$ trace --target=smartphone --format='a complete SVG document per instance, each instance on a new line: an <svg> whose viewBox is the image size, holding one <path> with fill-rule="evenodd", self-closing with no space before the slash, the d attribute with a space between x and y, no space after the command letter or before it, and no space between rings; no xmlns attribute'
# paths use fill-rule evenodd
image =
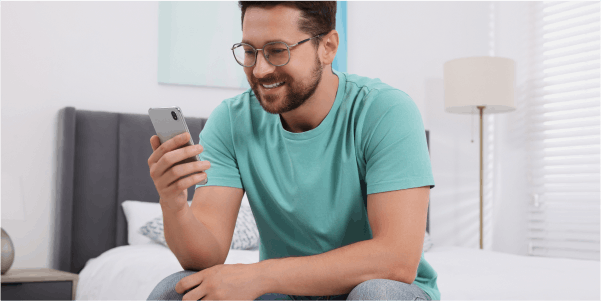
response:
<svg viewBox="0 0 601 301"><path fill-rule="evenodd" d="M150 118L161 144L178 135L186 132L190 134L182 112L179 107L162 107L158 108L150 108L148 111ZM198 161L201 161L199 155L194 156L173 164L176 165ZM181 148L194 145L194 144L191 134L190 139L186 144L184 144L177 149ZM197 184L205 185L208 181L208 178ZM196 172L182 177L177 180L179 180L186 177L201 172Z"/></svg>

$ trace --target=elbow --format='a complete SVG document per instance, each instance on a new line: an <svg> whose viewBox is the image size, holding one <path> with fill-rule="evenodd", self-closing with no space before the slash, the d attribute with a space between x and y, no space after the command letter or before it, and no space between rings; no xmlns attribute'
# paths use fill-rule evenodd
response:
<svg viewBox="0 0 601 301"><path fill-rule="evenodd" d="M401 281L408 284L412 284L414 281L416 277L417 273L416 272L408 275L405 275L405 280Z"/></svg>
<svg viewBox="0 0 601 301"><path fill-rule="evenodd" d="M203 265L198 262L184 262L180 261L180 265L184 270L193 271L200 271L206 268L206 265Z"/></svg>
<svg viewBox="0 0 601 301"><path fill-rule="evenodd" d="M194 263L196 264L190 264L184 265L180 263L181 267L185 270L192 271L201 271L205 269L209 268L216 265L217 264L200 264Z"/></svg>
<svg viewBox="0 0 601 301"><path fill-rule="evenodd" d="M417 266L410 266L404 265L400 268L394 269L398 272L393 276L395 278L391 280L393 280L409 284L413 283L417 275Z"/></svg>
<svg viewBox="0 0 601 301"><path fill-rule="evenodd" d="M223 261L215 256L211 257L212 256L205 256L196 254L184 261L178 259L180 262L180 264L184 270L200 271L214 266L216 265L223 264Z"/></svg>

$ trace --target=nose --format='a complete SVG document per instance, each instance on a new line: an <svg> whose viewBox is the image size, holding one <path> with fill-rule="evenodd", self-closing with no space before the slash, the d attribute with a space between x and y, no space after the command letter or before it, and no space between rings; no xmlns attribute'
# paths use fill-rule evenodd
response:
<svg viewBox="0 0 601 301"><path fill-rule="evenodd" d="M266 76L267 74L272 73L275 69L275 67L266 60L262 52L264 50L260 50L257 54L256 61L253 71L253 73L256 78L262 78Z"/></svg>

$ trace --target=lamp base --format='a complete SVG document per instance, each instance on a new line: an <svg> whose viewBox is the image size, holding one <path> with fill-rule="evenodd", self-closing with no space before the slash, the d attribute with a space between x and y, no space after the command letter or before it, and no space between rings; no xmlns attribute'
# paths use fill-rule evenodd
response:
<svg viewBox="0 0 601 301"><path fill-rule="evenodd" d="M5 274L9 270L13 263L15 254L14 250L14 246L8 234L1 228L1 249L2 247L1 254L1 274Z"/></svg>

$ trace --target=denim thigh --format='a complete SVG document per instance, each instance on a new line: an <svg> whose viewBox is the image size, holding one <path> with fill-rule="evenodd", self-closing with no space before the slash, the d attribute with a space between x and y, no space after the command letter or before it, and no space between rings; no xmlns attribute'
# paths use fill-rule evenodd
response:
<svg viewBox="0 0 601 301"><path fill-rule="evenodd" d="M431 300L428 295L415 284L410 285L405 283L387 279L371 279L356 286L348 295L347 300ZM164 278L153 290L150 294L147 300L182 300L184 294L180 294L175 291L175 285L183 278L198 272L198 271L185 270L179 271ZM268 293L261 296L255 300L303 300L302 296L291 296L283 294ZM305 299L326 299L337 300L340 298L331 298L334 296L324 297L319 298L309 297Z"/></svg>
<svg viewBox="0 0 601 301"><path fill-rule="evenodd" d="M428 300L432 299L420 288L415 283L409 284L393 280L385 279L372 279L361 283L354 288L349 294L347 300Z"/></svg>
<svg viewBox="0 0 601 301"><path fill-rule="evenodd" d="M414 284L409 284L397 281L386 279L372 279L359 284L348 294L335 295L329 296L302 296L290 295L289 297L293 300L413 300L432 300L421 288ZM279 299L276 300L286 300L285 298ZM273 301L277 299L269 299Z"/></svg>
<svg viewBox="0 0 601 301"><path fill-rule="evenodd" d="M185 277L197 273L198 271L185 270L183 271L179 271L175 273L168 276L161 281L157 285L150 294L147 300L181 300L187 291L183 294L180 294L175 291L175 287L178 282Z"/></svg>
<svg viewBox="0 0 601 301"><path fill-rule="evenodd" d="M261 296L254 300L294 300L293 298L288 295L284 294L276 293L268 293Z"/></svg>
<svg viewBox="0 0 601 301"><path fill-rule="evenodd" d="M348 294L342 294L340 295L334 295L316 296L312 296L294 295L290 295L291 300L347 300L347 298Z"/></svg>
<svg viewBox="0 0 601 301"><path fill-rule="evenodd" d="M147 299L148 300L182 300L183 297L189 290L183 293L185 294L180 294L175 291L175 287L178 282L185 277L196 273L199 271L186 270L180 271L170 275L162 280L153 290ZM283 294L268 293L261 296L256 300L294 300L287 295Z"/></svg>

